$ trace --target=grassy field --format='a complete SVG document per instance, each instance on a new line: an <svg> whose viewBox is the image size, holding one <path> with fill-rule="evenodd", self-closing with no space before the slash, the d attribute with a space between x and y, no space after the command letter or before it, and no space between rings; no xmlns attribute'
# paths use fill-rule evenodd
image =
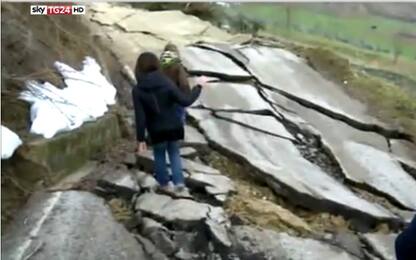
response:
<svg viewBox="0 0 416 260"><path fill-rule="evenodd" d="M353 63L360 65L387 70L401 74L416 80L416 28L414 23L371 15L342 15L311 8L307 9L299 5L290 7L289 22L287 8L281 4L271 3L246 3L236 6L234 10L264 23L267 32L304 44L326 47L349 59ZM414 35L415 38L407 38L398 36L398 34ZM395 49L400 51L398 59L394 60Z"/></svg>
<svg viewBox="0 0 416 260"><path fill-rule="evenodd" d="M293 31L321 37L332 40L346 43L350 45L380 53L393 55L394 49L400 49L402 56L416 61L416 25L409 22L376 16L370 15L342 16L338 14L324 12L311 9L305 9L300 6L293 6L288 8L281 4L266 3L260 4L241 4L237 8L246 15L260 20L264 22L268 31L272 33L277 33ZM413 39L402 35L414 35ZM288 22L288 9L290 13Z"/></svg>
<svg viewBox="0 0 416 260"><path fill-rule="evenodd" d="M297 32L288 32L283 29L275 29L273 34L277 35L295 42L302 45L311 46L318 46L327 48L334 51L342 57L349 59L351 63L362 66L379 69L390 71L407 77L413 80L416 80L416 60L412 60L406 57L399 57L395 63L393 60L392 54L388 54L371 51L353 46L345 43L339 42L321 37ZM416 85L415 90L416 92Z"/></svg>

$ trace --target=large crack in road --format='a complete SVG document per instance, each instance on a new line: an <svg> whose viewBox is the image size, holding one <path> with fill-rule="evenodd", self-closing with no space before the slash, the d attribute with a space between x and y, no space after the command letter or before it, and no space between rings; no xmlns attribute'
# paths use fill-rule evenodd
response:
<svg viewBox="0 0 416 260"><path fill-rule="evenodd" d="M210 44L194 44L193 46L221 53L222 54L232 60L243 69L247 72L255 79L256 83L262 87L280 94L291 100L296 102L303 106L313 109L334 119L342 121L359 130L366 131L375 132L389 139L401 139L413 142L413 137L409 134L396 129L389 129L377 124L371 124L359 121L346 115L327 109L315 103L305 99L300 98L288 92L269 85L262 82L250 69L245 62L241 60L241 57L235 55L245 56L236 49L222 49L223 45L220 47L211 46ZM209 72L209 76L224 78L224 80L229 80L229 77L224 77L224 75L220 73ZM197 74L204 74L201 70Z"/></svg>

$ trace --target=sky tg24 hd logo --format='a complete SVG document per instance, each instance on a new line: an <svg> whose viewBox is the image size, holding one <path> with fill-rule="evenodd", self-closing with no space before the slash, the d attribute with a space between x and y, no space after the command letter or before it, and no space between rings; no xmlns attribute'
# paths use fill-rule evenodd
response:
<svg viewBox="0 0 416 260"><path fill-rule="evenodd" d="M84 15L86 11L86 9L84 5L31 5L30 8L30 14L33 15Z"/></svg>

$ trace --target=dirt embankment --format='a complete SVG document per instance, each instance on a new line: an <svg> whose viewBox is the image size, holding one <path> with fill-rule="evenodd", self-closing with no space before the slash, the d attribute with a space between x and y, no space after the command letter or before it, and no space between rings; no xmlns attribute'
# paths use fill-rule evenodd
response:
<svg viewBox="0 0 416 260"><path fill-rule="evenodd" d="M53 67L54 61L61 61L79 70L83 59L87 55L96 59L103 68L105 74L110 77L112 81L119 91L126 86L121 74L119 64L103 46L83 22L82 17L76 16L29 16L29 4L13 3L4 3L2 7L2 30L1 34L2 44L2 66L1 81L2 85L1 96L2 101L1 108L1 118L2 123L20 135L27 136L29 127L29 107L27 103L16 98L25 86L24 82L29 79L48 81L58 87L64 86L62 80Z"/></svg>
<svg viewBox="0 0 416 260"><path fill-rule="evenodd" d="M30 106L25 102L18 99L18 95L25 87L25 81L32 80L48 81L58 87L63 87L64 84L60 76L53 67L54 61L61 61L79 70L85 56L90 56L96 59L103 69L103 73L111 80L118 90L118 99L123 103L129 96L131 86L122 77L120 64L94 35L83 22L82 17L70 16L29 16L30 5L19 3L3 3L1 9L2 19L1 17L2 28L1 35L2 43L1 104L1 124L18 133L25 143L35 137L29 133L30 125ZM27 186L15 175L16 165L21 165L17 158L2 162L2 224L9 220L16 208L23 204L36 185ZM31 170L27 169L27 177Z"/></svg>

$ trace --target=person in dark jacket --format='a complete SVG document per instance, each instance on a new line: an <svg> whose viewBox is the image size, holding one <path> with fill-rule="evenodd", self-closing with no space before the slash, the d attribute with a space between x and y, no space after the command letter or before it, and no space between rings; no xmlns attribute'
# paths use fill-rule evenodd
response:
<svg viewBox="0 0 416 260"><path fill-rule="evenodd" d="M147 149L145 141L145 130L147 130L152 143L155 163L155 167L156 178L162 189L172 192L172 188L169 184L169 177L166 160L166 152L168 153L172 174L172 181L179 192L185 188L179 149L178 141L184 139L184 123L177 112L178 105L185 107L190 105L199 97L204 80L200 81L201 85L196 85L188 95L182 93L179 89L160 69L159 60L153 53L145 52L138 57L135 71L137 82L137 86L133 88L132 94L135 112L137 143L137 152L140 153Z"/></svg>
<svg viewBox="0 0 416 260"><path fill-rule="evenodd" d="M415 215L412 221L408 227L401 233L400 233L396 239L395 243L395 247L396 255L397 260L412 260L416 259L416 217Z"/></svg>

